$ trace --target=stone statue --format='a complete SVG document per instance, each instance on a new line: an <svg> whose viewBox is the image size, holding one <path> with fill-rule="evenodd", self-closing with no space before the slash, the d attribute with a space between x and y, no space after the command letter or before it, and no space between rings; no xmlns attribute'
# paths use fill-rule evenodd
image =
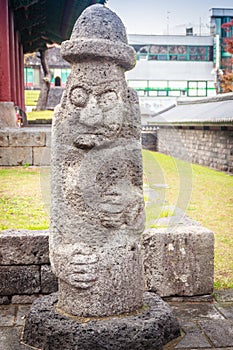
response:
<svg viewBox="0 0 233 350"><path fill-rule="evenodd" d="M135 92L128 88L123 73L135 65L135 51L128 45L124 27L121 21L112 11L101 5L94 5L87 8L77 20L70 40L62 44L62 56L71 63L72 69L60 104L55 112L52 130L51 189L50 258L53 271L59 278L59 292L37 299L33 304L27 317L23 334L23 341L29 346L39 349L89 350L94 349L130 350L163 349L163 345L180 335L179 325L168 306L156 294L144 292L143 272L140 245L140 237L144 227L144 211L140 133L140 117L138 100Z"/></svg>
<svg viewBox="0 0 233 350"><path fill-rule="evenodd" d="M51 202L50 256L53 271L59 277L58 308L61 312L82 317L105 316L125 313L139 309L142 305L144 286L139 240L144 228L144 210L140 137L140 116L138 100L135 92L127 86L124 75L125 71L133 68L136 62L134 50L128 45L124 26L119 18L107 8L101 5L93 5L85 10L76 22L70 40L63 43L61 50L63 58L70 62L72 67L61 102L55 112L52 130L52 148L51 171L52 175Z"/></svg>

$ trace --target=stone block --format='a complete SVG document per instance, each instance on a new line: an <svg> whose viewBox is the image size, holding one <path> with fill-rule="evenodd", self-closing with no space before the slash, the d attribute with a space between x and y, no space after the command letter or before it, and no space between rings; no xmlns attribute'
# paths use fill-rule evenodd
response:
<svg viewBox="0 0 233 350"><path fill-rule="evenodd" d="M0 296L0 305L7 305L11 303L11 298L8 296Z"/></svg>
<svg viewBox="0 0 233 350"><path fill-rule="evenodd" d="M205 295L185 296L173 296L163 297L163 300L170 303L176 302L174 303L198 303L196 302L201 303L205 302L208 303L212 303L214 300L213 294L207 294Z"/></svg>
<svg viewBox="0 0 233 350"><path fill-rule="evenodd" d="M233 289L231 288L227 288L229 289L217 290L215 291L214 296L217 301L217 302L224 303L230 302L233 303Z"/></svg>
<svg viewBox="0 0 233 350"><path fill-rule="evenodd" d="M34 294L32 295L13 295L11 301L12 304L32 304L39 296L39 294Z"/></svg>
<svg viewBox="0 0 233 350"><path fill-rule="evenodd" d="M214 347L222 348L231 347L233 343L233 325L231 320L202 320L198 322L204 332L210 340Z"/></svg>
<svg viewBox="0 0 233 350"><path fill-rule="evenodd" d="M229 303L231 302L225 302L227 303L223 303L217 306L218 310L223 314L225 318L230 319L233 321L233 302Z"/></svg>
<svg viewBox="0 0 233 350"><path fill-rule="evenodd" d="M16 312L16 307L12 305L4 305L0 306L0 327L6 327L13 326Z"/></svg>
<svg viewBox="0 0 233 350"><path fill-rule="evenodd" d="M9 145L9 132L6 130L0 130L0 147L8 147Z"/></svg>
<svg viewBox="0 0 233 350"><path fill-rule="evenodd" d="M191 320L195 322L199 320L224 320L224 316L218 310L213 303L193 302L187 302L189 303L183 302L185 303L170 303L170 305L172 309L175 316L180 320L181 324L183 323L185 324Z"/></svg>
<svg viewBox="0 0 233 350"><path fill-rule="evenodd" d="M214 266L214 236L211 231L201 226L178 226L172 228L150 229L146 230L143 237L144 263L146 287L148 290L153 291L164 297L169 296L189 296L209 294L213 292Z"/></svg>
<svg viewBox="0 0 233 350"><path fill-rule="evenodd" d="M46 135L44 131L40 131L32 130L26 131L24 128L12 131L9 132L9 144L10 146L19 147L35 147L33 146L41 147L45 146L46 142Z"/></svg>
<svg viewBox="0 0 233 350"><path fill-rule="evenodd" d="M19 305L18 308L17 316L15 322L16 326L23 326L25 322L25 319L30 310L30 306L32 305Z"/></svg>
<svg viewBox="0 0 233 350"><path fill-rule="evenodd" d="M18 165L22 165L27 164L32 165L32 148L30 147L0 147L0 166Z"/></svg>
<svg viewBox="0 0 233 350"><path fill-rule="evenodd" d="M152 150L156 151L157 149L157 136L156 131L152 132L153 131L148 132L150 131L146 132L142 132L141 136L141 140L143 148L143 149Z"/></svg>
<svg viewBox="0 0 233 350"><path fill-rule="evenodd" d="M28 294L40 293L40 279L39 266L0 266L0 295Z"/></svg>
<svg viewBox="0 0 233 350"><path fill-rule="evenodd" d="M47 264L49 263L49 255L48 232L47 230L41 231L17 230L6 230L1 232L0 239L0 265L18 265Z"/></svg>
<svg viewBox="0 0 233 350"><path fill-rule="evenodd" d="M53 273L50 266L48 265L42 265L41 268L41 293L44 294L49 294L55 292L57 292L58 288L58 280L56 276Z"/></svg>
<svg viewBox="0 0 233 350"><path fill-rule="evenodd" d="M0 102L0 128L9 127L16 127L16 116L15 112L14 103L12 102Z"/></svg>
<svg viewBox="0 0 233 350"><path fill-rule="evenodd" d="M210 345L207 339L203 333L197 325L193 322L188 322L184 324L182 324L182 328L185 333L185 335L183 339L177 344L176 348L186 349L190 349L206 348L210 347Z"/></svg>
<svg viewBox="0 0 233 350"><path fill-rule="evenodd" d="M51 147L51 130L47 131L46 132L46 147Z"/></svg>
<svg viewBox="0 0 233 350"><path fill-rule="evenodd" d="M28 347L20 343L20 339L21 327L2 327L0 330L0 337L1 341L0 346L0 350L28 350Z"/></svg>
<svg viewBox="0 0 233 350"><path fill-rule="evenodd" d="M38 166L46 166L50 165L51 149L52 148L46 147L33 147L33 165Z"/></svg>

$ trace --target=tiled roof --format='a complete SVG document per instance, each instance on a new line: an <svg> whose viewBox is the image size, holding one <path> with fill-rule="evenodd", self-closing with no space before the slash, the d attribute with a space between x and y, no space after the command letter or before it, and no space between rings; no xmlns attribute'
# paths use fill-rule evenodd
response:
<svg viewBox="0 0 233 350"><path fill-rule="evenodd" d="M233 93L230 93L217 96L213 98L206 98L201 100L189 101L180 101L175 107L160 113L152 118L150 118L149 124L194 124L198 123L198 124L233 123Z"/></svg>

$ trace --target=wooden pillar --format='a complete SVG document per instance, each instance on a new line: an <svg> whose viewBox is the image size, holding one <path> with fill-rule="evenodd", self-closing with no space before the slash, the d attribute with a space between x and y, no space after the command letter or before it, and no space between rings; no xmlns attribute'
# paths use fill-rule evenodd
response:
<svg viewBox="0 0 233 350"><path fill-rule="evenodd" d="M19 46L19 56L20 74L20 108L25 111L25 106L24 89L24 57L23 48L23 44L20 43Z"/></svg>
<svg viewBox="0 0 233 350"><path fill-rule="evenodd" d="M10 10L9 13L9 39L10 57L10 61L11 81L11 97L14 104L17 104L16 82L16 68L15 51L15 47L14 20L14 15L12 10Z"/></svg>
<svg viewBox="0 0 233 350"><path fill-rule="evenodd" d="M9 38L9 28L8 5L8 0L0 0L0 56L0 101L5 101L7 102L11 101L11 90L10 61Z"/></svg>
<svg viewBox="0 0 233 350"><path fill-rule="evenodd" d="M20 91L21 87L20 82L20 72L19 55L19 47L18 36L18 32L15 31L15 60L16 66L15 64L16 70L16 103L19 107L21 103L21 96Z"/></svg>

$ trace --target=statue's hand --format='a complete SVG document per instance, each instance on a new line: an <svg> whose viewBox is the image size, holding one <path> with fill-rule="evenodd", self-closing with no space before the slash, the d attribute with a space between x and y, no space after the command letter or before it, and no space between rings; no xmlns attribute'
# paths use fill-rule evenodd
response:
<svg viewBox="0 0 233 350"><path fill-rule="evenodd" d="M70 267L70 269L72 272L69 276L70 283L77 288L86 289L90 288L95 282L97 279L98 256L95 254L90 254L83 252L79 251L75 251L72 255L69 263Z"/></svg>

